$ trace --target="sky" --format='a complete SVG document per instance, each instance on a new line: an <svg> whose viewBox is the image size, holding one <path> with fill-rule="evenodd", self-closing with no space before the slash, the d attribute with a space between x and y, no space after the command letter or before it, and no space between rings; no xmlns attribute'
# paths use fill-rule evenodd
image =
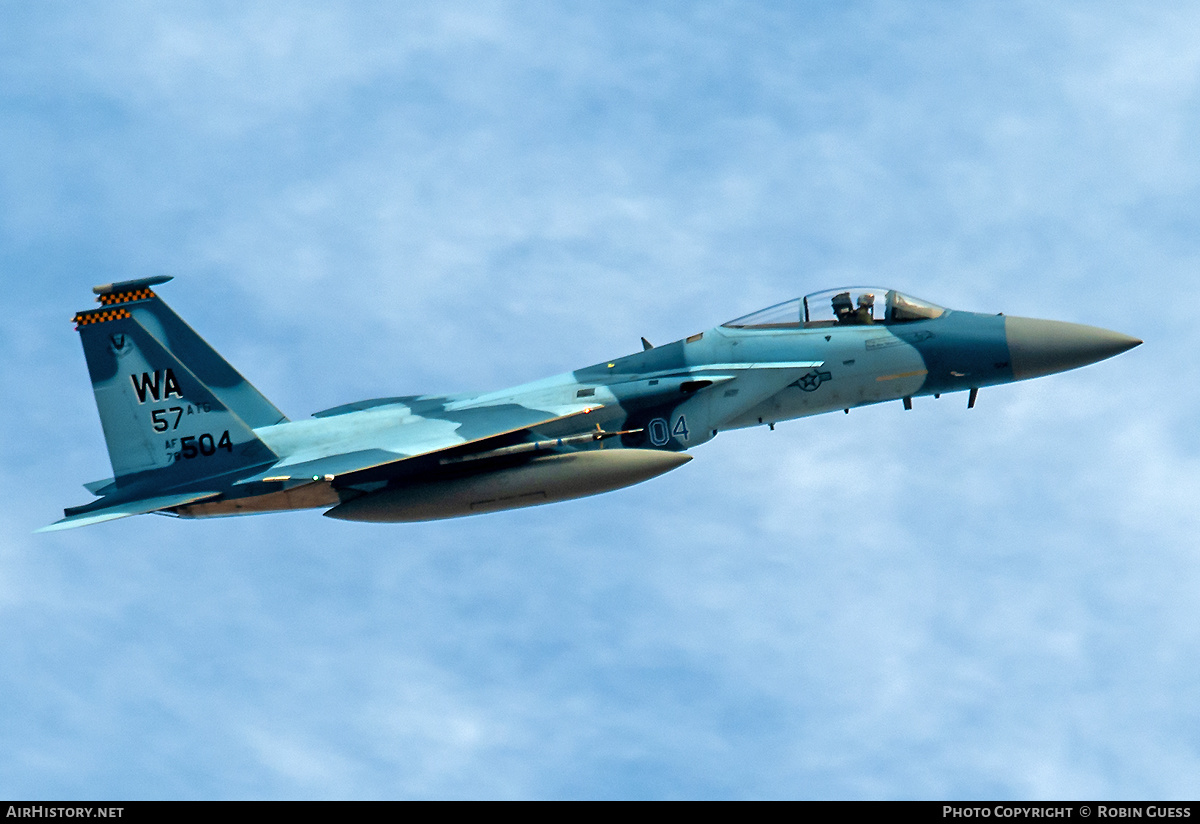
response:
<svg viewBox="0 0 1200 824"><path fill-rule="evenodd" d="M1200 268L1200 7L1183 3L524 3L28 3L0 0L0 381L0 663L0 797L49 799L498 798L1194 799L1200 789L1200 447L1196 435L1197 272ZM960 393L722 434L675 473L596 498L464 519L394 526L332 521L318 511L192 521L146 516L37 536L33 531L92 498L79 484L111 474L71 315L92 305L92 284L172 274L157 292L292 419L363 397L496 390L677 339L782 300L842 285L880 284L953 308L1090 323L1145 339L1137 350L1071 373L983 390L973 411Z"/></svg>

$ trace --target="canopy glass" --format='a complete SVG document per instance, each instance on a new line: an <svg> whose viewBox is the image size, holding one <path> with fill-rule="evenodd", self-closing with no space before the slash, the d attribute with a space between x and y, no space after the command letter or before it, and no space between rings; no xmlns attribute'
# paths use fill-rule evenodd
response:
<svg viewBox="0 0 1200 824"><path fill-rule="evenodd" d="M723 326L734 328L790 328L881 324L890 325L940 317L947 310L934 304L889 289L876 287L845 287L811 294L803 298L793 299L728 322Z"/></svg>

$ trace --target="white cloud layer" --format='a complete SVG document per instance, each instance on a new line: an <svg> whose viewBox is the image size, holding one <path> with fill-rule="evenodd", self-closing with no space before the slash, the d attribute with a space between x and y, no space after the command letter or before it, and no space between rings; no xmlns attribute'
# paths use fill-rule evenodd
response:
<svg viewBox="0 0 1200 824"><path fill-rule="evenodd" d="M0 259L9 305L0 329L5 496L0 506L0 789L15 798L667 797L1192 798L1200 762L1197 732L1200 449L1194 441L1198 192L1196 12L1139 5L651 4L211 4L187 8L105 3L0 7ZM721 435L683 469L645 485L569 504L428 525L371 527L298 514L191 523L148 517L33 537L108 469L84 366L68 322L94 283L163 273L178 276L161 294L290 416L368 396L499 388L677 338L771 303L842 283L883 282L953 307L1092 323L1145 338L1145 347L1081 371L983 392L971 413L960 395Z"/></svg>

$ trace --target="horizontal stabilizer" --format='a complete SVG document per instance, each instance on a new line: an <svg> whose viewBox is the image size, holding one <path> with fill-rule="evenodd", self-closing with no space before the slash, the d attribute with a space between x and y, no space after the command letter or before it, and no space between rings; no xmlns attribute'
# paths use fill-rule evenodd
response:
<svg viewBox="0 0 1200 824"><path fill-rule="evenodd" d="M68 516L50 525L40 528L35 532L48 532L79 527L134 515L145 514L217 497L222 493L216 492L190 492L124 502Z"/></svg>
<svg viewBox="0 0 1200 824"><path fill-rule="evenodd" d="M115 485L114 477L105 479L94 481L83 484L84 488L95 495L99 496L104 494L106 489Z"/></svg>

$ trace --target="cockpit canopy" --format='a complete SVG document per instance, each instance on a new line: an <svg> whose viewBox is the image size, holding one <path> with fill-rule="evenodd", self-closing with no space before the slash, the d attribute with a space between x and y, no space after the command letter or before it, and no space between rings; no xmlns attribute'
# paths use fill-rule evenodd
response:
<svg viewBox="0 0 1200 824"><path fill-rule="evenodd" d="M811 294L803 298L794 299L733 320L723 325L732 328L807 328L877 324L890 325L940 317L947 310L931 303L884 288L870 287L845 287Z"/></svg>

